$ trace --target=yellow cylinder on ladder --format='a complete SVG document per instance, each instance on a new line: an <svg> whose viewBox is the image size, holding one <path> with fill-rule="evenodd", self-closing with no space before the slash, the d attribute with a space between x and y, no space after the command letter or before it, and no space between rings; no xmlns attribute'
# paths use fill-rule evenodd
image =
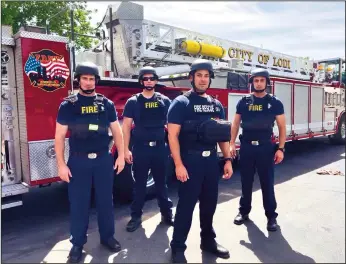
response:
<svg viewBox="0 0 346 264"><path fill-rule="evenodd" d="M201 55L210 57L221 58L224 56L226 51L222 47L208 44L195 41L191 40L186 40L181 43L181 48L186 52L193 55Z"/></svg>

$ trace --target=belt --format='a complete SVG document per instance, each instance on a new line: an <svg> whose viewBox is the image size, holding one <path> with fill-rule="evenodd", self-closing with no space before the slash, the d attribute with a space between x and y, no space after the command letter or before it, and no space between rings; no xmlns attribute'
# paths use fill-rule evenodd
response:
<svg viewBox="0 0 346 264"><path fill-rule="evenodd" d="M191 149L187 150L184 150L181 152L189 154L195 154L200 155L204 157L208 157L212 154L216 153L216 149L202 150L196 150Z"/></svg>
<svg viewBox="0 0 346 264"><path fill-rule="evenodd" d="M135 143L141 144L143 145L152 147L165 144L165 141L161 141L163 140L159 141L140 141Z"/></svg>
<svg viewBox="0 0 346 264"><path fill-rule="evenodd" d="M87 157L89 159L96 159L96 158L109 153L111 152L107 151L101 151L99 152L71 152L70 155L73 156Z"/></svg>
<svg viewBox="0 0 346 264"><path fill-rule="evenodd" d="M272 142L271 139L254 140L251 140L242 138L240 141L242 143L246 143L256 146L270 143Z"/></svg>

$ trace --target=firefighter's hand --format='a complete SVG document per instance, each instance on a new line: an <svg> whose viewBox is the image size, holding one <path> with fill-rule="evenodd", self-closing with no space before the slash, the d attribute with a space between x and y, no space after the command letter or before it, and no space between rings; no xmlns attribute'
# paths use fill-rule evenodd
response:
<svg viewBox="0 0 346 264"><path fill-rule="evenodd" d="M120 157L118 157L115 162L114 166L114 170L117 170L117 173L115 174L118 174L123 170L125 165L125 161L124 158Z"/></svg>
<svg viewBox="0 0 346 264"><path fill-rule="evenodd" d="M233 176L233 172L232 163L230 161L226 161L225 165L224 166L224 172L223 179L227 179L231 178L232 174Z"/></svg>
<svg viewBox="0 0 346 264"><path fill-rule="evenodd" d="M274 159L275 164L277 164L281 163L284 157L284 153L280 150L277 150L275 154Z"/></svg>
<svg viewBox="0 0 346 264"><path fill-rule="evenodd" d="M58 168L58 175L62 181L68 182L69 184L70 180L69 178L73 176L72 175L70 171L70 170L67 165L63 165Z"/></svg>
<svg viewBox="0 0 346 264"><path fill-rule="evenodd" d="M132 164L133 163L133 159L132 152L130 150L126 150L125 153L125 160L128 164Z"/></svg>
<svg viewBox="0 0 346 264"><path fill-rule="evenodd" d="M236 156L236 148L235 143L230 143L230 153L232 158L235 158Z"/></svg>
<svg viewBox="0 0 346 264"><path fill-rule="evenodd" d="M187 171L184 165L178 165L180 166L176 166L175 170L177 179L182 182L186 182L189 179Z"/></svg>

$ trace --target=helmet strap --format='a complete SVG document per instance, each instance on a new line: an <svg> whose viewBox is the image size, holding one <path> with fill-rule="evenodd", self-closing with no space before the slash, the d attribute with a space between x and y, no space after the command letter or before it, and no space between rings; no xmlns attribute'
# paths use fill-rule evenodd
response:
<svg viewBox="0 0 346 264"><path fill-rule="evenodd" d="M80 87L79 88L83 93L88 94L92 94L95 90L95 88L91 90L85 90Z"/></svg>

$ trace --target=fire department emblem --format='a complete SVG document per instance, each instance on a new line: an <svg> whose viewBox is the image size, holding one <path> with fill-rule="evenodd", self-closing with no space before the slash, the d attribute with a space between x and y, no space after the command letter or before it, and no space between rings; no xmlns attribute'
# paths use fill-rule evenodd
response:
<svg viewBox="0 0 346 264"><path fill-rule="evenodd" d="M69 69L65 61L63 56L56 53L52 51L47 49L42 50L37 52L32 52L29 56L24 67L24 70L30 81L32 86L36 87L48 92L52 92L65 87L66 86L66 82L69 76Z"/></svg>

